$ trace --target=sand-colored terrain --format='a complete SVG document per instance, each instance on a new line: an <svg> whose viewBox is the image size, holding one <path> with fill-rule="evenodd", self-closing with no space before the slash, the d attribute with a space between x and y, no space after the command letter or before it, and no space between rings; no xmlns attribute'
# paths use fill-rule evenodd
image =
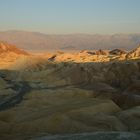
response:
<svg viewBox="0 0 140 140"><path fill-rule="evenodd" d="M87 133L89 137L91 137L89 133L99 132L105 132L110 133L115 130L114 135L125 131L130 133L139 137L140 127L140 47L127 53L123 50L103 51L104 50L92 51L85 50L75 53L66 53L59 51L55 53L47 53L35 55L36 54L29 54L25 52L10 50L5 52L1 51L0 54L0 130L0 140L15 140L42 139L49 139L50 136L54 135L62 135L68 134L71 136L68 138L77 136L72 134ZM0 49L2 50L2 45L0 45ZM81 134L81 140L84 136ZM60 136L57 138L61 140Z"/></svg>

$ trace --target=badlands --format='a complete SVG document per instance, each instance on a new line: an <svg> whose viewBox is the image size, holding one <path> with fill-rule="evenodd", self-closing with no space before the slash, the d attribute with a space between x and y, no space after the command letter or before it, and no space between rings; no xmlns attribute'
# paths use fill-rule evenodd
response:
<svg viewBox="0 0 140 140"><path fill-rule="evenodd" d="M115 139L119 140L123 139L136 140L140 139L140 61L140 46L133 50L128 52L128 51L117 49L109 51L105 50L90 51L86 50L78 51L80 52L71 53L59 51L53 53L31 54L5 42L1 42L0 45L0 140L80 140L90 140L94 139L101 140L108 140Z"/></svg>

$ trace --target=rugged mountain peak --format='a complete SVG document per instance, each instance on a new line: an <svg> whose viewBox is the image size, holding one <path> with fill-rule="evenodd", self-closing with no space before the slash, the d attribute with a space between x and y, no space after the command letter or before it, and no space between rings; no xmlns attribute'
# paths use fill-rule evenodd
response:
<svg viewBox="0 0 140 140"><path fill-rule="evenodd" d="M109 53L107 51L103 50L99 49L101 50L96 51L96 55L107 55Z"/></svg>
<svg viewBox="0 0 140 140"><path fill-rule="evenodd" d="M126 52L124 50L120 49L115 49L111 51L110 50L109 54L114 55L119 55L126 54Z"/></svg>
<svg viewBox="0 0 140 140"><path fill-rule="evenodd" d="M139 46L135 49L129 52L126 56L127 59L133 58L140 57L140 43Z"/></svg>
<svg viewBox="0 0 140 140"><path fill-rule="evenodd" d="M0 54L10 52L12 52L16 54L29 55L27 52L18 48L13 45L6 42L0 42Z"/></svg>

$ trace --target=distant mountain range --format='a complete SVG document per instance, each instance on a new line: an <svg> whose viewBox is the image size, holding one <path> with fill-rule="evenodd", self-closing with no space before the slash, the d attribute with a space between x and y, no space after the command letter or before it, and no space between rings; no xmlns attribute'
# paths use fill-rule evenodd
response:
<svg viewBox="0 0 140 140"><path fill-rule="evenodd" d="M57 50L88 50L107 49L111 49L118 48L128 50L135 48L140 42L140 34L120 34L108 35L104 35L92 34L94 35L88 34L76 34L60 35L56 35L44 34L36 32L16 31L1 31L0 34L0 41L5 41L13 44L23 49L28 50L38 51Z"/></svg>

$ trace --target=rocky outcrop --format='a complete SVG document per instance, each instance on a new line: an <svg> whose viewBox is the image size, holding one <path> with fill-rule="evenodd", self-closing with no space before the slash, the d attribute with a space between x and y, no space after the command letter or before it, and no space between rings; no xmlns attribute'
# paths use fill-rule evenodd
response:
<svg viewBox="0 0 140 140"><path fill-rule="evenodd" d="M13 45L9 44L5 42L0 42L0 54L3 53L13 52L13 53L17 54L21 55L19 54L25 55L29 55L27 52L18 48Z"/></svg>
<svg viewBox="0 0 140 140"><path fill-rule="evenodd" d="M125 54L127 53L123 50L119 49L115 49L109 52L110 55L120 55Z"/></svg>
<svg viewBox="0 0 140 140"><path fill-rule="evenodd" d="M23 56L29 56L29 52L28 54L26 51L19 49L13 45L9 44L5 42L0 42L0 69L9 69L10 65L14 63L17 59Z"/></svg>
<svg viewBox="0 0 140 140"><path fill-rule="evenodd" d="M99 49L101 50L96 51L96 55L107 55L108 53L109 52Z"/></svg>
<svg viewBox="0 0 140 140"><path fill-rule="evenodd" d="M140 46L137 47L137 48L131 51L126 55L126 59L131 59L134 58L132 59L140 57Z"/></svg>

